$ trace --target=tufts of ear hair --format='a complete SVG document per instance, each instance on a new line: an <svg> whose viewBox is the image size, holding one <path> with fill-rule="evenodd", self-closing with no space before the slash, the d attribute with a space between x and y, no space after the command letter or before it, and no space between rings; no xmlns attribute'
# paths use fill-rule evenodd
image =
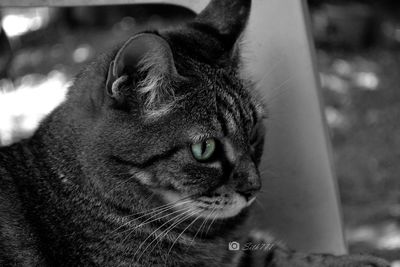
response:
<svg viewBox="0 0 400 267"><path fill-rule="evenodd" d="M178 73L176 69L171 49L169 45L163 38L156 34L152 33L142 33L136 35L128 40L117 53L109 68L106 86L107 92L111 99L114 107L123 108L130 105L128 95L134 95L138 104L142 114L148 119L153 119L168 113L173 107L176 100L174 93L174 83L183 79Z"/></svg>

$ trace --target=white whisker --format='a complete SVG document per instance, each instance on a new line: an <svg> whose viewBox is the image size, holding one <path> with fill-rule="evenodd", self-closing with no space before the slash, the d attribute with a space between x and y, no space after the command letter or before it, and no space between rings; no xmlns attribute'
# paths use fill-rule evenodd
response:
<svg viewBox="0 0 400 267"><path fill-rule="evenodd" d="M260 80L255 83L257 83L256 88L257 89L259 89L260 84L263 83L266 78L275 71L279 64L283 61L283 57L281 57L277 62L273 64L271 69L263 75L263 76Z"/></svg>
<svg viewBox="0 0 400 267"><path fill-rule="evenodd" d="M216 213L208 228L206 232L206 236L207 235L209 231L211 228L211 227L218 215L218 213ZM216 208L214 208L214 211L216 211Z"/></svg>
<svg viewBox="0 0 400 267"><path fill-rule="evenodd" d="M200 215L198 216L183 230L174 241L169 250L168 249L167 257L168 259L168 256L170 253L175 244L178 240L189 227L195 223L200 217Z"/></svg>
<svg viewBox="0 0 400 267"><path fill-rule="evenodd" d="M169 213L160 217L158 217L156 216L163 213L167 211L164 211L160 212L154 215L147 219L143 222L138 225L134 226L132 230L134 230L150 223L157 221L161 219L169 216L173 214L175 214L181 212L181 210L176 210ZM167 210L171 210L175 207L171 207ZM121 232L122 233L126 231Z"/></svg>
<svg viewBox="0 0 400 267"><path fill-rule="evenodd" d="M193 212L187 215L183 218L177 219L179 220L175 222L171 225L159 235L155 237L153 241L144 249L142 253L147 250L147 249L153 242L157 240L157 242L153 247L148 253L150 254L162 239L163 238L174 228L181 223L194 215L198 214L200 212L192 211Z"/></svg>
<svg viewBox="0 0 400 267"><path fill-rule="evenodd" d="M121 225L111 232L110 235L114 233L123 227L128 225L135 221L136 221L142 218L150 215L154 214L148 218L143 222L141 223L146 223L147 221L152 219L156 217L158 215L173 209L181 205L191 202L191 200L180 202L182 200L178 200L178 201L164 205L161 206L156 208L152 211L146 213L146 211L138 212L138 213L127 216L128 217L132 217L132 216L140 214L145 213L145 214L138 217L130 220ZM137 227L136 225L133 229L134 229L138 228ZM131 229L127 229L126 231L127 231Z"/></svg>
<svg viewBox="0 0 400 267"><path fill-rule="evenodd" d="M167 224L171 222L171 221L175 221L178 218L187 216L185 214L190 211L190 208L189 208L182 213L181 213L176 216L175 216L164 223L156 229L143 241L141 243L137 249L133 257L134 258L140 250L142 246L146 243L147 240L151 237L158 231ZM138 263L139 261L145 250L145 248L136 260Z"/></svg>
<svg viewBox="0 0 400 267"><path fill-rule="evenodd" d="M193 244L196 237L201 231L202 227L206 225L206 223L208 220L208 218L210 218L212 214L212 210L206 217L202 223L199 228L196 232L193 238L188 246L187 250L189 249L192 244ZM215 208L214 206L214 208L213 211Z"/></svg>

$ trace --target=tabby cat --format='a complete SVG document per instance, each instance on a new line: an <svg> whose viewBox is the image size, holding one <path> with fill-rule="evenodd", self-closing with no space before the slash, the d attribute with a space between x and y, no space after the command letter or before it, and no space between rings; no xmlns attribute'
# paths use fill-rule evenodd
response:
<svg viewBox="0 0 400 267"><path fill-rule="evenodd" d="M233 240L245 242L249 235L248 216L252 204L261 186L258 168L263 146L265 116L262 105L254 95L251 84L240 77L239 37L247 22L251 4L250 0L214 0L192 21L176 29L143 32L135 35L116 49L99 57L78 75L68 93L67 100L46 118L31 139L0 149L0 266L249 266L256 261L252 255L239 250L228 250L228 243ZM261 258L261 266L388 266L384 261L366 256L341 256L304 255L276 245L270 247Z"/></svg>

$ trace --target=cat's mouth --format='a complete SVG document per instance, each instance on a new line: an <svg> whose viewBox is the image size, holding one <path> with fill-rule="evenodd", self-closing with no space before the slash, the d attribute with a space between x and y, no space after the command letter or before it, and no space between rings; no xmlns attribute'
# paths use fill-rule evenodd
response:
<svg viewBox="0 0 400 267"><path fill-rule="evenodd" d="M205 195L195 196L187 196L168 190L159 191L160 193L168 203L172 204L178 209L192 214L197 217L208 219L222 219L236 216L243 210L250 206L255 201L255 196L248 198L230 188L222 186L214 191Z"/></svg>

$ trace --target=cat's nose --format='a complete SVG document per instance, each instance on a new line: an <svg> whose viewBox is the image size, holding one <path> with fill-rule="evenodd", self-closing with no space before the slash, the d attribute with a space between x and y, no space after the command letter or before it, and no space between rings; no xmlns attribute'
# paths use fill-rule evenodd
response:
<svg viewBox="0 0 400 267"><path fill-rule="evenodd" d="M253 198L257 192L259 192L261 188L261 185L260 178L258 177L253 179L248 179L248 181L241 183L240 183L236 186L235 191L245 197L247 201Z"/></svg>

